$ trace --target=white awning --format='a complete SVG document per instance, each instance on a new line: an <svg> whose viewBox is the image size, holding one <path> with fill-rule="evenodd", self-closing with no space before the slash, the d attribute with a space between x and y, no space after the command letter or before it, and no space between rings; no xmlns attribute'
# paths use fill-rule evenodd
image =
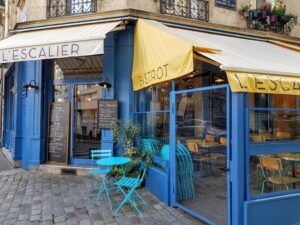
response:
<svg viewBox="0 0 300 225"><path fill-rule="evenodd" d="M102 54L105 52L103 47L106 34L116 27L121 22L112 22L110 23L106 23L85 25L61 28L50 29L46 30L32 31L16 34L4 40L0 41L0 63L7 63L11 62L57 58L61 58L83 56Z"/></svg>
<svg viewBox="0 0 300 225"><path fill-rule="evenodd" d="M197 39L203 45L212 46L212 45L221 50L218 52L199 52L197 53L212 60L218 64L221 70L226 71L228 81L233 92L245 92L260 93L281 94L300 95L300 55L299 50L295 47L273 44L268 42L232 37L178 29L175 29L182 34L184 34L192 39Z"/></svg>
<svg viewBox="0 0 300 225"><path fill-rule="evenodd" d="M222 51L215 54L211 53L198 53L221 64L220 68L225 71L233 71L253 73L294 76L300 77L300 53L271 43L266 42L226 36L222 35L218 35L192 31L179 29L175 29L179 32L183 33L191 38L198 39L203 45L214 46Z"/></svg>

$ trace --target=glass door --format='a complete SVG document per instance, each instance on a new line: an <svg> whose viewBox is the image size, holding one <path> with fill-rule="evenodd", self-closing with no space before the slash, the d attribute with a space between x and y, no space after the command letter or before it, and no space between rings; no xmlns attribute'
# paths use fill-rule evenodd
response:
<svg viewBox="0 0 300 225"><path fill-rule="evenodd" d="M78 159L90 159L90 154L91 150L100 148L101 140L101 131L98 125L98 105L99 101L102 97L102 89L99 85L95 84L81 84L79 85L75 85L74 90L74 110L73 117L74 121L73 158Z"/></svg>
<svg viewBox="0 0 300 225"><path fill-rule="evenodd" d="M216 224L221 225L230 224L229 214L230 198L228 189L229 185L229 145L230 141L229 126L229 103L228 99L229 91L227 84L213 87L186 90L175 92L172 98L174 102L173 119L173 123L175 131L174 138L176 149L173 160L175 167L172 178L175 185L175 190L176 205L186 211L210 224Z"/></svg>

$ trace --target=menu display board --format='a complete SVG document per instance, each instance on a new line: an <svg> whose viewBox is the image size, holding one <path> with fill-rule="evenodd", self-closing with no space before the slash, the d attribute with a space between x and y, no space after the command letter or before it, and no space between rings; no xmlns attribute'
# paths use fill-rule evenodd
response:
<svg viewBox="0 0 300 225"><path fill-rule="evenodd" d="M47 156L47 160L49 163L60 164L68 164L69 135L70 129L70 103L62 102L56 102L49 105L49 116L48 137Z"/></svg>
<svg viewBox="0 0 300 225"><path fill-rule="evenodd" d="M99 105L98 124L100 129L111 129L113 125L113 124L118 118L118 101L116 100L101 100L99 101Z"/></svg>
<svg viewBox="0 0 300 225"><path fill-rule="evenodd" d="M235 9L236 7L236 0L217 0L215 1L216 5L221 6L222 6Z"/></svg>

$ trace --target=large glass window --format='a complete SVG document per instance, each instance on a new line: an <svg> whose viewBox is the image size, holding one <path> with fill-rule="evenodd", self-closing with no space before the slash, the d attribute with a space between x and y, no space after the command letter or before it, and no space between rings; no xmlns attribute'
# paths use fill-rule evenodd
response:
<svg viewBox="0 0 300 225"><path fill-rule="evenodd" d="M165 159L167 159L160 151L163 146L169 144L169 117L170 99L169 99L171 88L171 82L166 82L164 83L155 85L151 87L142 90L135 93L135 102L136 107L135 118L141 125L141 144L145 150L151 151L154 154Z"/></svg>
<svg viewBox="0 0 300 225"><path fill-rule="evenodd" d="M103 60L102 56L96 55L97 56L79 57L74 57L58 59L53 60L53 68L52 79L55 80L71 79L94 78L101 78L103 73L103 63L102 65Z"/></svg>
<svg viewBox="0 0 300 225"><path fill-rule="evenodd" d="M249 165L250 169L250 195L259 195L269 193L273 193L300 189L300 151L297 146L300 140L300 100L299 96L287 95L253 94L249 94L249 111L250 147L250 161Z"/></svg>

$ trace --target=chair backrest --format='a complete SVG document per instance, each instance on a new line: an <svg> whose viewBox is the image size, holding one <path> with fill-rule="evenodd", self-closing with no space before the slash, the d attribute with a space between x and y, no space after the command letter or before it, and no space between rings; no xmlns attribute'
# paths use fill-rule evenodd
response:
<svg viewBox="0 0 300 225"><path fill-rule="evenodd" d="M267 175L265 172L266 170L269 171L274 172L278 172L281 177L282 173L281 175L282 167L281 159L267 156L260 156L259 159L261 166L263 170L263 175L266 179Z"/></svg>
<svg viewBox="0 0 300 225"><path fill-rule="evenodd" d="M198 148L196 143L191 142L187 142L186 144L189 151L195 153L199 152L198 151Z"/></svg>
<svg viewBox="0 0 300 225"><path fill-rule="evenodd" d="M145 176L147 169L147 163L148 162L144 161L140 163L139 168L139 173L137 181L135 185L137 187L142 183L145 177Z"/></svg>
<svg viewBox="0 0 300 225"><path fill-rule="evenodd" d="M149 153L156 154L158 153L161 147L161 144L159 140L150 138L148 139L141 139L141 147L145 150L149 152Z"/></svg>
<svg viewBox="0 0 300 225"><path fill-rule="evenodd" d="M263 137L260 135L252 135L251 138L253 142L263 142Z"/></svg>
<svg viewBox="0 0 300 225"><path fill-rule="evenodd" d="M223 137L220 137L220 144L222 145L226 145L227 143L227 138Z"/></svg>
<svg viewBox="0 0 300 225"><path fill-rule="evenodd" d="M289 140L291 137L291 133L290 132L278 131L276 133L276 138L284 140Z"/></svg>
<svg viewBox="0 0 300 225"><path fill-rule="evenodd" d="M214 142L215 140L215 136L211 135L206 135L205 140L206 141L210 142Z"/></svg>
<svg viewBox="0 0 300 225"><path fill-rule="evenodd" d="M112 156L112 150L110 149L101 149L97 150L91 150L91 157L93 160L96 159L103 158L107 158Z"/></svg>

